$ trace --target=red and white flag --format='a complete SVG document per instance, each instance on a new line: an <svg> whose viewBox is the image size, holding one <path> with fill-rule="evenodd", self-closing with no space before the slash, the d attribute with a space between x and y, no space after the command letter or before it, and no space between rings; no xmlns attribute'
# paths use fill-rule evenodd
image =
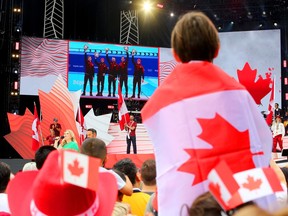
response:
<svg viewBox="0 0 288 216"><path fill-rule="evenodd" d="M249 201L255 200L275 193L283 191L283 189L280 183L279 179L276 174L272 168L256 168L247 170L233 174L231 170L227 164L223 160L208 174L209 184L209 189L217 201L222 207L223 209L227 211L243 204Z"/></svg>
<svg viewBox="0 0 288 216"><path fill-rule="evenodd" d="M34 151L38 150L39 146L39 130L38 130L40 123L38 116L36 104L34 102L34 119L32 123L32 150Z"/></svg>
<svg viewBox="0 0 288 216"><path fill-rule="evenodd" d="M63 181L68 183L93 190L97 190L98 184L98 178L100 162L100 159L88 156L74 151L64 150L65 151L61 151L61 156L62 166L61 166Z"/></svg>
<svg viewBox="0 0 288 216"><path fill-rule="evenodd" d="M118 85L118 109L119 125L121 130L125 129L124 128L124 125L128 123L130 120L130 116L125 103L124 99L122 95L121 87L120 86L120 82Z"/></svg>
<svg viewBox="0 0 288 216"><path fill-rule="evenodd" d="M77 119L78 125L77 123L78 130L80 141L80 143L78 144L82 145L82 144L85 139L86 134L85 127L86 129L85 122L81 109L80 104L79 105L77 115Z"/></svg>
<svg viewBox="0 0 288 216"><path fill-rule="evenodd" d="M237 182L240 187L238 192L241 199L235 200L231 200L231 207L236 206L238 206L249 201L250 201L279 192L283 191L283 189L280 182L278 177L275 172L272 168L266 168L268 167L264 168L256 168L237 173L236 172L233 176L234 178Z"/></svg>
<svg viewBox="0 0 288 216"><path fill-rule="evenodd" d="M272 85L270 98L268 108L268 113L266 117L266 121L269 126L272 125L274 110L274 102L275 86L275 79L273 79Z"/></svg>
<svg viewBox="0 0 288 216"><path fill-rule="evenodd" d="M154 146L157 170L157 176L159 212L164 215L179 215L184 204L190 206L194 199L208 190L208 184L207 177L210 171L222 160L226 161L233 173L257 167L267 167L271 156L272 138L270 130L251 96L243 86L216 66L208 62L194 62L187 64L178 64L174 70L163 82L148 101L142 110L142 118ZM171 191L170 188L175 188L175 182L179 182L181 178L181 183L177 185L177 189Z"/></svg>
<svg viewBox="0 0 288 216"><path fill-rule="evenodd" d="M208 186L210 191L221 206L223 209L227 210L231 209L228 205L228 201L232 198L234 194L236 194L239 188L239 186L235 179L233 178L233 174L228 165L223 161L222 161L213 169L212 169L208 176L209 181L209 185Z"/></svg>

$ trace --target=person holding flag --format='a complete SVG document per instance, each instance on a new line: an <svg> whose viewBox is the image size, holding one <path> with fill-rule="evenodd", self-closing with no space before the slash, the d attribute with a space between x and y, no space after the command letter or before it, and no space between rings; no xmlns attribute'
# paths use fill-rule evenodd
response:
<svg viewBox="0 0 288 216"><path fill-rule="evenodd" d="M142 119L154 146L157 170L158 206L160 215L180 215L183 206L191 203L201 194L207 191L207 176L221 159L229 164L233 173L239 172L257 167L267 167L271 156L272 142L272 134L249 92L238 82L212 63L219 53L220 42L217 30L210 19L204 13L192 11L186 14L176 23L171 35L172 50L174 57L179 63L172 72L157 89L141 111ZM181 184L177 184L177 190L169 190L174 188L181 178Z"/></svg>

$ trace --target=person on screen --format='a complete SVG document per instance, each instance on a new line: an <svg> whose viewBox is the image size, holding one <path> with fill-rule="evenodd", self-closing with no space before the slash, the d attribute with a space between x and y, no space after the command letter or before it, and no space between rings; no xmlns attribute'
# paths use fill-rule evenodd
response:
<svg viewBox="0 0 288 216"><path fill-rule="evenodd" d="M90 87L90 96L92 96L92 90L94 75L94 65L92 61L92 57L90 56L87 57L87 52L88 46L85 45L84 48L84 56L85 68L84 85L82 96L84 96L86 93L86 88L87 82L89 79Z"/></svg>
<svg viewBox="0 0 288 216"><path fill-rule="evenodd" d="M126 52L126 60L124 56L121 57L121 61L119 65L119 69L120 83L121 90L122 90L123 82L125 87L125 93L126 91L125 96L127 99L128 95L128 57L129 59L128 47L124 47L124 49Z"/></svg>
<svg viewBox="0 0 288 216"><path fill-rule="evenodd" d="M134 116L132 115L130 115L130 120L128 124L125 124L125 129L127 132L126 140L127 146L127 154L130 154L131 143L132 141L133 149L134 154L137 154L136 136L136 130L137 124L134 120Z"/></svg>
<svg viewBox="0 0 288 216"><path fill-rule="evenodd" d="M133 85L133 96L132 94L131 98L135 98L136 83L138 86L138 98L140 98L141 90L141 82L144 82L144 68L142 64L141 63L141 59L138 58L136 63L134 58L135 52L135 50L133 50L132 53L132 62L134 66L134 70Z"/></svg>
<svg viewBox="0 0 288 216"><path fill-rule="evenodd" d="M108 97L111 97L111 82L113 85L113 97L115 97L116 85L116 81L119 67L116 61L116 58L114 57L111 58L111 62L108 55L108 53L109 49L106 49L106 58L109 64L108 81L108 93L109 91Z"/></svg>
<svg viewBox="0 0 288 216"><path fill-rule="evenodd" d="M97 92L96 96L103 96L103 92L105 79L105 75L108 70L108 68L105 62L104 58L101 58L99 63L97 60L97 59L99 56L99 54L95 52L94 54L95 58L95 63L98 67L97 80Z"/></svg>

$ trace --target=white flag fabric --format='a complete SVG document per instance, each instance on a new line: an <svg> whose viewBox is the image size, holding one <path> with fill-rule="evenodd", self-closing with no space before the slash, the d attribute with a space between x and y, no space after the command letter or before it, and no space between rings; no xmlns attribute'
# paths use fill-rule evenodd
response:
<svg viewBox="0 0 288 216"><path fill-rule="evenodd" d="M85 188L88 188L96 191L98 186L98 177L100 161L99 159L87 156L74 151L64 150L66 151L61 151L62 160L63 178L64 182L65 182Z"/></svg>
<svg viewBox="0 0 288 216"><path fill-rule="evenodd" d="M120 129L123 130L126 123L127 124L130 120L130 116L126 106L126 104L123 97L120 85L120 82L118 85L118 106L119 114L118 112L119 123Z"/></svg>
<svg viewBox="0 0 288 216"><path fill-rule="evenodd" d="M179 64L152 96L142 110L142 118L154 145L157 170L158 200L160 215L179 215L183 205L191 205L194 199L208 190L208 183L207 178L208 174L222 158L228 163L233 173L257 167L267 167L271 156L272 135L264 119L258 110L254 100L243 86L216 66L208 62L192 62L194 63Z"/></svg>

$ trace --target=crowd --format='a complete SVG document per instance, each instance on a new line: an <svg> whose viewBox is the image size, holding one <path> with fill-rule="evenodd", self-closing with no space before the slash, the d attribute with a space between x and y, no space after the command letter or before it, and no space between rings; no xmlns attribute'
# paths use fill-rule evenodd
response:
<svg viewBox="0 0 288 216"><path fill-rule="evenodd" d="M130 158L122 159L116 162L112 169L106 169L105 165L108 159L106 144L100 139L96 138L97 134L96 130L89 130L88 137L81 146L77 144L73 131L66 130L63 138L58 136L53 144L40 147L35 154L35 168L17 173L14 178L8 165L2 162L0 164L0 215L93 215L110 216L131 215L142 216L164 215L161 211L159 200L171 200L175 202L183 197L163 197L163 186L158 180L163 178L158 162L178 160L177 156L165 157L169 146L165 146L164 150L160 152L163 157L156 153L157 165L155 160L147 160L138 168ZM159 93L169 91L169 86L177 86L177 80L183 72L186 82L192 72L198 75L196 82L206 82L201 84L206 94L211 94L211 88L220 88L225 92L240 91L237 96L250 103L250 97L246 95L244 87L234 81L223 72L212 65L213 60L218 54L220 43L216 29L207 16L200 12L190 12L182 17L175 27L172 33L172 46L175 59L183 64L176 68L174 73L163 84L155 97L157 98ZM207 190L189 203L178 210L178 215L204 216L245 215L288 215L287 196L287 172L285 168L280 169L273 161L263 157L258 162L260 167L265 167L266 163L273 169L282 187L284 192L276 196L278 202L282 204L282 210L271 212L258 206L254 199L226 211L213 194ZM60 156L66 151L78 152L79 158L84 155L90 158L97 158L100 166L94 169L90 166L88 176L97 176L98 181L97 189L93 190L64 182L61 172L62 161ZM165 178L165 182L170 182L174 187L165 189L171 193L185 188L183 178L171 183L172 179ZM189 137L184 129L185 125L173 123L174 125L179 126L182 133L167 133L168 141L176 136L179 141L184 141L183 137ZM258 133L254 133L252 142L260 141L266 132L270 133L272 144L272 136L267 125ZM70 167L76 175L82 175L84 169L74 160L74 166ZM153 116L153 100L145 107L144 116ZM201 74L214 73L214 81L205 80ZM157 144L161 139L158 129L151 139ZM172 95L166 94L165 99L174 100L178 97L187 97L187 95ZM189 97L196 98L196 104L202 94L193 92ZM280 130L280 118L277 120L276 125L272 126L272 130ZM213 152L214 156L221 158L224 151L222 148L219 152ZM167 117L165 113L156 117L158 123ZM254 121L260 119L259 115L248 120L255 127ZM174 208L173 204L162 210L169 213ZM247 120L240 115L235 124ZM234 151L232 156L236 158L239 151ZM199 165L207 168L209 163L203 163ZM208 128L210 132L217 129L213 126ZM173 114L179 110L172 108ZM261 143L255 146L260 149ZM238 168L244 165L237 163ZM259 155L267 153L263 150ZM278 139L282 141L282 134ZM202 124L206 123L201 118ZM191 180L188 187L191 187ZM279 135L275 133L275 137Z"/></svg>

